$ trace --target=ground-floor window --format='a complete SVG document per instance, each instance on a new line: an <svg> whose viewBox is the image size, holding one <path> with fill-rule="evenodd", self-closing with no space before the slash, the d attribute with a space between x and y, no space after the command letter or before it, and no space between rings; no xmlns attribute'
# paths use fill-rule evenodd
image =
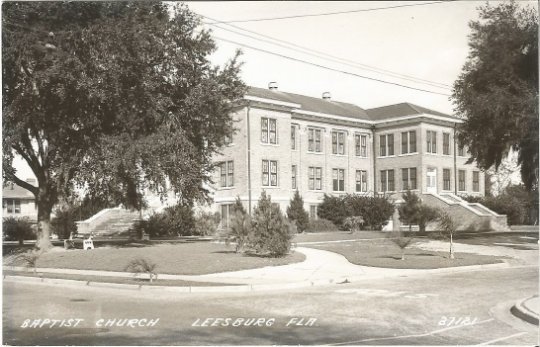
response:
<svg viewBox="0 0 540 347"><path fill-rule="evenodd" d="M309 218L313 220L318 219L317 216L317 205L310 205L310 209Z"/></svg>
<svg viewBox="0 0 540 347"><path fill-rule="evenodd" d="M334 169L332 170L333 180L333 190L336 191L345 191L344 183L345 171L344 169Z"/></svg>
<svg viewBox="0 0 540 347"><path fill-rule="evenodd" d="M459 170L458 173L458 190L461 191L466 191L466 174L465 170Z"/></svg>
<svg viewBox="0 0 540 347"><path fill-rule="evenodd" d="M356 175L355 179L356 183L356 191L359 192L367 192L367 171L363 170L356 170Z"/></svg>
<svg viewBox="0 0 540 347"><path fill-rule="evenodd" d="M391 191L395 191L394 176L394 170L382 170L380 171L381 183L381 192Z"/></svg>
<svg viewBox="0 0 540 347"><path fill-rule="evenodd" d="M21 212L21 201L17 199L4 199L3 202L3 208L7 210L7 213L13 213L20 214Z"/></svg>
<svg viewBox="0 0 540 347"><path fill-rule="evenodd" d="M451 170L449 169L443 169L443 190L450 191L451 189Z"/></svg>
<svg viewBox="0 0 540 347"><path fill-rule="evenodd" d="M479 171L473 171L473 190L474 192L478 192L480 191L479 182Z"/></svg>
<svg viewBox="0 0 540 347"><path fill-rule="evenodd" d="M322 190L322 167L309 167L308 170L308 189L311 190Z"/></svg>
<svg viewBox="0 0 540 347"><path fill-rule="evenodd" d="M402 182L403 190L409 190L409 189L413 190L417 189L417 181L416 168L406 168L402 169Z"/></svg>

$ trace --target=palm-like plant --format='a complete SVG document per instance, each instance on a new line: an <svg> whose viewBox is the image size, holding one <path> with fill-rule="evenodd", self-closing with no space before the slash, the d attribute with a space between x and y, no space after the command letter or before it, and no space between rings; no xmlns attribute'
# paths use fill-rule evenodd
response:
<svg viewBox="0 0 540 347"><path fill-rule="evenodd" d="M141 257L131 260L125 268L125 271L132 272L136 276L141 273L148 273L150 282L152 283L155 277L157 281L157 274L154 270L157 268L157 264L151 262L144 258Z"/></svg>

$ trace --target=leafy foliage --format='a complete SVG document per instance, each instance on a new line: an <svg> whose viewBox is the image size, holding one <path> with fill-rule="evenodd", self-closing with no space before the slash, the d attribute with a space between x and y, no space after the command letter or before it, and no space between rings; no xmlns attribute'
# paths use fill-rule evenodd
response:
<svg viewBox="0 0 540 347"><path fill-rule="evenodd" d="M180 236L195 235L195 219L192 207L188 205L177 204L177 205L165 208L163 212L153 214L146 220L142 220L135 223L134 228L139 237L144 233L148 234L152 238L170 236Z"/></svg>
<svg viewBox="0 0 540 347"><path fill-rule="evenodd" d="M360 216L353 216L349 217L346 217L344 221L343 226L352 233L360 230L362 225L365 223L363 218Z"/></svg>
<svg viewBox="0 0 540 347"><path fill-rule="evenodd" d="M68 239L71 233L77 233L77 227L75 221L77 220L76 213L76 209L68 205L64 205L57 208L54 213L55 217L52 218L51 223L52 231L61 239Z"/></svg>
<svg viewBox="0 0 540 347"><path fill-rule="evenodd" d="M346 218L355 216L360 217L364 220L363 224L368 226L372 230L381 230L391 217L394 211L394 206L386 197L369 197L351 194L336 197L325 195L323 201L318 208L318 217L329 220L342 229L346 229L344 223Z"/></svg>
<svg viewBox="0 0 540 347"><path fill-rule="evenodd" d="M32 249L32 250L25 252L22 253L16 256L15 261L18 263L22 263L25 267L30 268L32 269L35 274L37 271L37 264L39 259L43 253L44 252L38 249Z"/></svg>
<svg viewBox="0 0 540 347"><path fill-rule="evenodd" d="M423 233L426 231L426 227L428 223L436 221L439 217L440 215L440 211L436 208L423 204L421 204L418 210L417 217L416 221L419 227L419 232Z"/></svg>
<svg viewBox="0 0 540 347"><path fill-rule="evenodd" d="M320 218L318 219L310 219L307 231L315 233L318 232L338 231L339 229L334 223L326 219Z"/></svg>
<svg viewBox="0 0 540 347"><path fill-rule="evenodd" d="M457 227L456 223L450 215L445 212L441 212L438 218L438 224L440 235L445 238L450 240L450 244L449 255L450 259L454 259L453 244L453 236L455 235Z"/></svg>
<svg viewBox="0 0 540 347"><path fill-rule="evenodd" d="M24 242L24 240L31 240L37 238L32 228L32 225L27 217L20 217L20 218L9 216L11 217L4 217L2 225L4 238L8 241L13 241L17 240L21 246Z"/></svg>
<svg viewBox="0 0 540 347"><path fill-rule="evenodd" d="M194 224L194 235L205 236L212 235L216 234L220 221L220 215L218 212L210 213L200 211L195 215Z"/></svg>
<svg viewBox="0 0 540 347"><path fill-rule="evenodd" d="M243 250L250 236L252 230L251 225L251 219L244 207L239 197L238 196L233 206L232 211L232 215L230 223L230 229L226 238L226 244L229 245L231 241L236 244L235 248L235 252L239 252Z"/></svg>
<svg viewBox="0 0 540 347"><path fill-rule="evenodd" d="M414 193L409 190L402 196L404 203L399 206L398 210L399 214L399 218L402 223L410 226L413 224L417 224L418 220L418 215L420 211L421 201L419 197Z"/></svg>
<svg viewBox="0 0 540 347"><path fill-rule="evenodd" d="M258 254L266 254L272 257L280 257L286 255L290 250L291 244L291 240L295 232L295 226L289 223L282 213L278 205L271 202L271 198L263 191L257 205L254 210L252 220L252 231L249 238L249 247Z"/></svg>
<svg viewBox="0 0 540 347"><path fill-rule="evenodd" d="M400 231L396 232L393 232L390 237L390 241L392 242L400 248L402 253L401 254L401 260L405 260L405 250L412 242L414 238L414 234L411 232L407 232Z"/></svg>
<svg viewBox="0 0 540 347"><path fill-rule="evenodd" d="M212 66L208 58L216 47L207 30L197 31L200 24L198 17L182 4L175 4L171 10L167 4L150 2L13 2L3 6L2 55L3 61L3 178L26 188L35 195L42 232L40 243L46 248L49 244L50 213L60 197L73 194L74 185L85 188L90 195L107 196L116 201L122 201L128 207L141 208L145 188L164 196L170 187L183 203L208 197L201 185L210 180L212 156L234 130L230 113L234 102L244 94L246 88L239 78L238 54L222 68ZM38 179L38 187L20 180L12 164L15 155L22 156Z"/></svg>
<svg viewBox="0 0 540 347"><path fill-rule="evenodd" d="M294 195L292 200L291 198L290 204L287 208L287 216L290 221L296 224L298 232L303 232L307 229L309 222L309 216L307 212L304 208L304 202L297 189Z"/></svg>
<svg viewBox="0 0 540 347"><path fill-rule="evenodd" d="M479 8L480 12L480 19L470 22L471 34L469 38L469 55L461 75L455 83L452 97L458 114L465 120L458 130L459 141L468 146L471 157L485 170L494 165L497 169L511 149L518 152L518 162L521 166L521 177L528 190L535 190L538 186L538 138L538 15L532 7L521 8L518 2L513 1L491 6L487 4Z"/></svg>
<svg viewBox="0 0 540 347"><path fill-rule="evenodd" d="M125 267L124 271L132 272L135 276L139 274L144 273L148 274L151 283L155 277L157 280L157 274L154 270L157 268L157 264L150 261L141 257L137 257L139 258L132 259Z"/></svg>

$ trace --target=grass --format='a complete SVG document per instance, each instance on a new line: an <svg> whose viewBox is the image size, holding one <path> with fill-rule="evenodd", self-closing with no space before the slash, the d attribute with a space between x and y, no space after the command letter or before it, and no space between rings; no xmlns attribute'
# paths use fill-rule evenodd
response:
<svg viewBox="0 0 540 347"><path fill-rule="evenodd" d="M209 282L188 281L180 280L170 280L166 279L162 280L158 279L151 282L147 279L143 278L137 278L131 277L127 278L104 276L78 275L66 274L44 273L39 273L15 271L3 271L4 276L17 276L34 277L52 279L62 279L83 281L90 282L95 282L138 285L153 286L161 286L196 287L219 286L225 286L240 285L238 284L219 283Z"/></svg>
<svg viewBox="0 0 540 347"><path fill-rule="evenodd" d="M333 232L317 233L307 233L297 234L293 240L293 242L299 243L302 242L311 242L334 241L344 240L361 239L366 239L383 238L388 234L383 232L377 231L359 231L352 233L348 231L331 231Z"/></svg>
<svg viewBox="0 0 540 347"><path fill-rule="evenodd" d="M88 270L115 271L123 272L126 266L131 260L141 257L157 264L155 271L160 274L197 275L216 273L290 264L300 262L306 258L302 253L294 252L282 258L274 258L244 255L235 253L232 246L227 247L223 244L198 242L192 243L170 244L135 244L128 247L102 247L86 251L77 249L71 250L65 250L57 247L41 256L37 263L37 268L58 268ZM8 264L4 256L4 265L21 265L16 263Z"/></svg>
<svg viewBox="0 0 540 347"><path fill-rule="evenodd" d="M503 258L499 257L456 252L453 260L449 259L449 252L428 251L417 248L413 245L405 249L405 260L401 260L401 249L389 240L369 240L371 241L355 242L357 241L330 244L306 245L308 247L335 252L344 256L353 264L376 267L389 268L412 269L429 269L497 263L501 263Z"/></svg>

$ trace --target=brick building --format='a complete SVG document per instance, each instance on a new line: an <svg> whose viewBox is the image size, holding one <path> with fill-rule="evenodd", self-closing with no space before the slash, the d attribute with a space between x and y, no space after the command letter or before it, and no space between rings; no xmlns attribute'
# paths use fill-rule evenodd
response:
<svg viewBox="0 0 540 347"><path fill-rule="evenodd" d="M421 195L426 202L451 210L463 210L466 215L484 220L479 228L492 228L493 223L485 220L503 218L478 204L467 204L458 195L484 195L484 174L473 164L467 164L467 150L456 143L453 129L462 121L456 117L407 103L392 105L366 110L352 104L334 101L328 92L320 98L281 92L271 83L268 89L250 88L233 115L237 130L230 142L214 160L220 164L214 176L213 195L216 210L222 214L222 226L227 227L231 206L238 195L246 208L252 211L263 189L272 197L272 201L280 204L282 211L286 209L295 190L299 189L311 218L316 218L317 207L325 194L384 194L398 202L402 193L409 189Z"/></svg>

